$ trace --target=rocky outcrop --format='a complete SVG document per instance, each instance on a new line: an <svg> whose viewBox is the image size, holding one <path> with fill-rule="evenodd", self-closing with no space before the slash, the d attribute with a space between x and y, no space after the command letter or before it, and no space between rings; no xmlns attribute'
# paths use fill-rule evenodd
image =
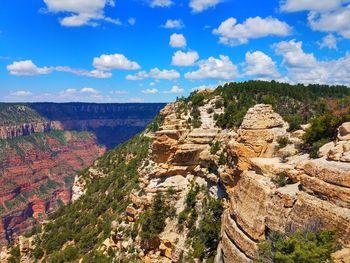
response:
<svg viewBox="0 0 350 263"><path fill-rule="evenodd" d="M290 229L304 229L311 225L317 224L319 228L337 231L338 241L345 247L349 246L350 226L350 189L349 178L350 164L347 158L349 138L349 124L345 123L340 127L337 140L322 147L320 151L321 158L313 160L306 155L295 153L284 159L280 158L281 149L277 147L276 140L280 135L289 138L289 143L297 143L295 135L300 133L288 134L286 123L266 105L257 105L248 111L241 126L237 132L237 137L227 143L227 151L233 163L236 182L233 187L229 186L228 197L230 202L229 209L225 212L222 223L222 239L217 258L217 262L251 262L256 256L258 242L265 240L270 231L284 232ZM344 251L335 255L339 262L348 256ZM279 185L277 179L282 176L288 185Z"/></svg>
<svg viewBox="0 0 350 263"><path fill-rule="evenodd" d="M48 122L24 123L23 124L8 126L0 126L0 139L12 139L17 137L26 136L35 133L41 133L48 132L54 130L63 130L62 124L60 122L54 121L50 121Z"/></svg>
<svg viewBox="0 0 350 263"><path fill-rule="evenodd" d="M240 127L237 132L237 136L235 139L228 142L228 152L232 159L233 158L238 169L242 171L249 168L249 158L256 157L271 157L275 153L275 149L277 145L277 139L282 136L286 136L288 125L278 114L274 113L270 105L259 104L249 109Z"/></svg>

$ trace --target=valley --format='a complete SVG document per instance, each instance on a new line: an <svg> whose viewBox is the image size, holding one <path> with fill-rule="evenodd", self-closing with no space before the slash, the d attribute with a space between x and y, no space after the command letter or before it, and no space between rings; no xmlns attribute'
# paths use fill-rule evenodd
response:
<svg viewBox="0 0 350 263"><path fill-rule="evenodd" d="M0 245L6 245L20 234L28 230L38 221L44 220L48 214L56 210L60 205L70 203L72 196L72 186L76 174L92 164L100 156L112 147L125 141L145 128L158 112L163 104L137 105L113 105L76 103L72 104L36 103L38 104L1 104L0 119L0 176L1 190L0 199Z"/></svg>

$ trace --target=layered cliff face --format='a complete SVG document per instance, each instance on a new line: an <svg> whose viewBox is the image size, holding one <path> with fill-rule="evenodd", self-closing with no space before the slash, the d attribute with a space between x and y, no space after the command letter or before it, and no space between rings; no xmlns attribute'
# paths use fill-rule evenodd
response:
<svg viewBox="0 0 350 263"><path fill-rule="evenodd" d="M165 105L161 103L135 104L117 104L73 103L65 103L61 104L49 103L34 103L29 106L42 116L59 124L65 130L84 131L88 131L95 134L99 143L104 145L109 149L111 149L142 131L152 121L155 116Z"/></svg>
<svg viewBox="0 0 350 263"><path fill-rule="evenodd" d="M18 235L31 227L37 220L41 221L46 218L46 214L55 210L60 203L67 204L71 198L71 189L76 171L77 172L92 164L95 159L104 153L105 149L97 145L96 139L93 135L86 133L56 131L54 132L33 134L25 137L20 137L13 140L4 140L0 142L0 182L1 186L0 203L0 242L2 245L12 241Z"/></svg>
<svg viewBox="0 0 350 263"><path fill-rule="evenodd" d="M299 154L297 148L301 142L300 136L304 131L287 132L288 125L266 105L257 105L249 110L238 132L237 138L228 141L227 148L228 155L234 160L230 165L236 168L236 184L228 192L229 208L224 212L222 224L222 238L219 248L218 262L250 262L258 257L258 242L265 240L272 231L285 232L291 229L305 229L316 223L321 229L336 230L339 243L345 247L349 246L350 227L349 184L348 185L350 164L340 156L346 156L348 149L342 146L347 145L348 123L343 124L339 129L338 141L330 143L324 146L321 152L322 158L311 160L308 155ZM278 148L277 139L281 136L288 138L288 144L282 148ZM340 157L332 158L333 154ZM281 184L282 176L285 183Z"/></svg>
<svg viewBox="0 0 350 263"><path fill-rule="evenodd" d="M83 103L32 103L28 104L0 104L0 139L10 139L39 132L48 132L54 130L89 131L94 133L97 137L98 143L105 145L109 149L110 149L123 142L140 132L148 125L164 105L163 103L145 104L105 104Z"/></svg>
<svg viewBox="0 0 350 263"><path fill-rule="evenodd" d="M71 199L71 188L73 184L75 174L91 165L95 159L104 153L106 148L110 148L125 141L137 133L143 130L164 104L108 104L74 103L59 104L53 103L30 103L28 104L0 104L0 180L1 184L0 203L0 214L1 218L0 231L0 244L6 244L19 234L30 228L37 221L42 221L49 212L55 211L60 203L67 204Z"/></svg>
<svg viewBox="0 0 350 263"><path fill-rule="evenodd" d="M217 126L218 122L228 121L219 118L228 116L227 105L222 104L223 96L205 91L197 94L200 99L180 100L167 106L160 112L162 121L152 127L159 127L155 134L149 130L104 156L76 178L73 189L74 203L62 209L43 225L42 232L28 239L20 239L18 246L21 252L21 258L31 262L40 259L45 261L65 259L71 261L94 262L106 261L179 262L252 262L259 258L259 245L270 239L272 233L291 233L299 229L303 231L336 230L339 251L333 254L334 262L349 262L350 253L349 158L349 122L340 126L335 140L323 146L317 159L313 159L302 149L304 129L291 131L289 124L267 104L256 104L246 110L237 128L222 129ZM9 255L3 252L3 260Z"/></svg>

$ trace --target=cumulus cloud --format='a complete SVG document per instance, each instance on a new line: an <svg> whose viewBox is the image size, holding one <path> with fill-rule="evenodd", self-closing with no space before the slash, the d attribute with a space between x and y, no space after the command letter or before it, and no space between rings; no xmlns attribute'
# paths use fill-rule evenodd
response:
<svg viewBox="0 0 350 263"><path fill-rule="evenodd" d="M281 8L282 11L289 12L308 11L308 22L310 26L313 30L332 33L332 32L337 33L345 38L350 38L350 7L349 0L320 0L316 1L302 0L285 0L280 2Z"/></svg>
<svg viewBox="0 0 350 263"><path fill-rule="evenodd" d="M180 75L177 71L173 70L161 70L157 68L154 68L149 71L150 72L142 71L141 71L133 75L130 74L126 76L126 79L129 80L142 80L148 78L152 78L157 80L162 79L172 80L176 79L180 77Z"/></svg>
<svg viewBox="0 0 350 263"><path fill-rule="evenodd" d="M105 70L107 71L115 69L126 70L136 70L140 68L140 66L137 62L131 61L124 56L123 54L112 54L108 55L104 54L99 57L94 58L93 62L93 66L98 69L101 70Z"/></svg>
<svg viewBox="0 0 350 263"><path fill-rule="evenodd" d="M145 71L141 71L133 75L130 74L126 76L126 79L129 80L141 80L145 79L149 77L148 73Z"/></svg>
<svg viewBox="0 0 350 263"><path fill-rule="evenodd" d="M165 93L180 94L184 92L184 89L176 85L174 85L170 90L166 91L165 92Z"/></svg>
<svg viewBox="0 0 350 263"><path fill-rule="evenodd" d="M143 93L148 94L157 94L158 92L158 90L154 88L155 89L147 89L142 91Z"/></svg>
<svg viewBox="0 0 350 263"><path fill-rule="evenodd" d="M150 2L149 3L152 8L157 7L171 7L169 6L173 5L173 1L171 0L150 0Z"/></svg>
<svg viewBox="0 0 350 263"><path fill-rule="evenodd" d="M203 60L198 63L199 69L196 71L186 73L185 76L188 79L221 79L232 80L238 76L237 70L237 66L233 64L228 56L220 55L219 58L210 57L206 60Z"/></svg>
<svg viewBox="0 0 350 263"><path fill-rule="evenodd" d="M172 58L172 65L177 66L190 66L194 64L199 58L199 56L197 52L195 51L181 52L183 51L178 51L176 52L175 52Z"/></svg>
<svg viewBox="0 0 350 263"><path fill-rule="evenodd" d="M337 60L321 61L316 58L313 53L305 53L302 47L302 41L298 42L294 40L289 41L283 41L276 44L274 46L276 54L281 55L283 59L282 65L286 67L287 71L287 77L294 82L307 83L335 84L346 85L350 86L350 54L346 54L345 56L338 59Z"/></svg>
<svg viewBox="0 0 350 263"><path fill-rule="evenodd" d="M83 26L84 25L97 26L99 21L104 21L118 25L121 24L119 20L115 19L105 16L104 11L105 6L115 6L115 0L86 0L82 1L68 0L44 0L45 5L46 4L48 12L57 13L61 13L67 15L59 20L61 25L71 27Z"/></svg>
<svg viewBox="0 0 350 263"><path fill-rule="evenodd" d="M257 51L253 52L247 52L245 56L245 61L244 65L245 69L245 75L250 76L255 76L261 78L276 78L280 77L280 75L276 67L276 63L273 61L271 57L260 51Z"/></svg>
<svg viewBox="0 0 350 263"><path fill-rule="evenodd" d="M180 19L175 20L169 19L168 19L164 25L162 25L163 28L172 29L180 29L184 27L184 24L182 20Z"/></svg>
<svg viewBox="0 0 350 263"><path fill-rule="evenodd" d="M11 96L20 97L27 97L33 95L33 93L29 91L21 90L19 91L17 91L10 94Z"/></svg>
<svg viewBox="0 0 350 263"><path fill-rule="evenodd" d="M64 72L71 73L77 75L90 77L99 78L108 78L112 77L112 73L100 70L92 70L90 71L82 69L77 69L66 66L59 66L54 69L59 72Z"/></svg>
<svg viewBox="0 0 350 263"><path fill-rule="evenodd" d="M30 76L44 74L48 74L54 71L61 72L71 73L77 75L98 78L108 78L112 77L111 71L115 69L124 70L136 70L140 68L139 63L128 60L124 55L120 54L113 54L111 55L102 55L99 57L94 58L93 63L94 69L92 70L78 69L67 66L47 67L39 67L34 64L31 60L17 61L7 66L7 70L13 75L20 76Z"/></svg>
<svg viewBox="0 0 350 263"><path fill-rule="evenodd" d="M13 64L7 66L7 70L9 71L11 75L22 76L31 76L38 75L47 74L51 73L53 69L49 67L41 67L41 68L37 66L30 60L25 60L23 61L16 61L12 63Z"/></svg>
<svg viewBox="0 0 350 263"><path fill-rule="evenodd" d="M183 34L179 34L175 33L170 36L170 41L169 43L171 47L176 48L181 48L186 47L187 43L186 39Z"/></svg>
<svg viewBox="0 0 350 263"><path fill-rule="evenodd" d="M190 1L189 5L193 12L195 13L199 13L206 10L210 8L212 8L219 4L220 3L224 1L222 0L190 0Z"/></svg>
<svg viewBox="0 0 350 263"><path fill-rule="evenodd" d="M219 35L220 39L220 43L232 46L244 44L248 43L250 39L254 39L261 38L269 36L288 36L291 32L291 28L288 24L277 19L272 17L262 18L258 16L253 18L249 18L241 24L237 24L237 20L232 17L222 22L218 28L213 30L213 34Z"/></svg>
<svg viewBox="0 0 350 263"><path fill-rule="evenodd" d="M318 13L320 12L310 12L308 16L308 21L312 29L323 32L335 32L344 37L350 39L350 5L342 7L335 10L324 12Z"/></svg>
<svg viewBox="0 0 350 263"><path fill-rule="evenodd" d="M323 37L321 42L318 42L320 48L337 49L337 45L338 39L333 34L329 34L324 37Z"/></svg>
<svg viewBox="0 0 350 263"><path fill-rule="evenodd" d="M100 92L96 90L96 89L88 87L83 87L85 88L80 89L80 92L85 93L97 94Z"/></svg>
<svg viewBox="0 0 350 263"><path fill-rule="evenodd" d="M157 68L155 68L150 70L149 75L151 78L158 79L166 79L171 80L176 79L180 77L180 75L177 71L173 70L161 70Z"/></svg>
<svg viewBox="0 0 350 263"><path fill-rule="evenodd" d="M342 1L343 0L319 0L315 1L305 0L282 0L284 1L280 1L281 10L287 12L309 11L323 11L332 10L337 8L341 5Z"/></svg>

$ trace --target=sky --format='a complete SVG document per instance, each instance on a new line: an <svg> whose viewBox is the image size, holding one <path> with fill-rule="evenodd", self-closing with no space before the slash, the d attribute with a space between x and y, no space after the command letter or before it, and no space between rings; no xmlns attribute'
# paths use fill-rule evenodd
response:
<svg viewBox="0 0 350 263"><path fill-rule="evenodd" d="M57 102L79 101L86 102L169 102L198 89L213 88L226 82L256 79L271 80L292 83L310 83L350 85L350 0L191 0L25 0L2 0L0 12L0 102L13 102L52 101Z"/></svg>

